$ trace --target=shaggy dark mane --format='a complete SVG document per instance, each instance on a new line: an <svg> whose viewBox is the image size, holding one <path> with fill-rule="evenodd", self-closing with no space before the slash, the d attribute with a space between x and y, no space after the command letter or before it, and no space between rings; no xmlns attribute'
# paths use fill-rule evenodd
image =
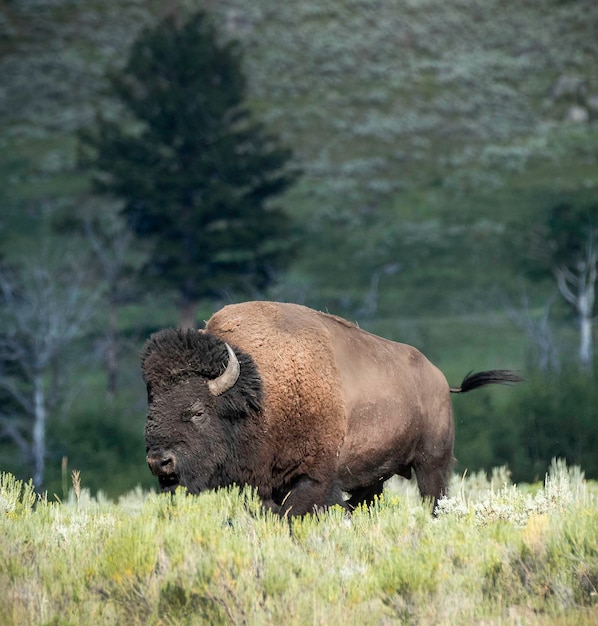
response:
<svg viewBox="0 0 598 626"><path fill-rule="evenodd" d="M208 332L168 328L152 334L143 347L141 354L141 366L144 380L149 389L169 389L183 380L195 377L213 379L223 373L228 362L228 354L223 340ZM263 394L261 378L253 359L243 351L232 345L239 362L241 371L238 381L232 388L217 399L219 414L230 417L243 413L256 412L261 409Z"/></svg>

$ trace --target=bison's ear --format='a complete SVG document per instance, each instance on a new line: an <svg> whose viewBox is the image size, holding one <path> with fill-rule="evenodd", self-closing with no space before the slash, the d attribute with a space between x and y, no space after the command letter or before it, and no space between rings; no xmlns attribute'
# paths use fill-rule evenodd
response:
<svg viewBox="0 0 598 626"><path fill-rule="evenodd" d="M208 387L213 396L217 396L221 395L233 387L239 378L240 372L240 365L237 357L233 349L226 343L225 344L229 358L227 366L224 372L216 378L208 381Z"/></svg>

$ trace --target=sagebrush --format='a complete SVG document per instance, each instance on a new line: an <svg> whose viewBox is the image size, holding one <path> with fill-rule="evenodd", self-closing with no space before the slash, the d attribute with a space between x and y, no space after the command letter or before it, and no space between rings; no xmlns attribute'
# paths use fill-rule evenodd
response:
<svg viewBox="0 0 598 626"><path fill-rule="evenodd" d="M227 489L191 497L181 490L173 496L134 492L114 503L100 496L91 499L85 489L62 503L32 497L32 488L5 474L0 481L0 583L4 591L0 603L3 624L328 624L520 624L593 624L598 616L598 491L595 484L588 484L580 471L555 462L543 486L512 486L506 471L496 471L490 479L481 474L453 480L453 496L444 500L436 519L410 486L390 484L372 509L359 508L350 516L340 508L290 521L265 512L251 490Z"/></svg>

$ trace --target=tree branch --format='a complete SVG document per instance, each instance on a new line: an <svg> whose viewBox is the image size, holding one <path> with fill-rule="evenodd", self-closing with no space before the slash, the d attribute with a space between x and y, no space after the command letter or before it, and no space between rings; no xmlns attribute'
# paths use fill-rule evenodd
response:
<svg viewBox="0 0 598 626"><path fill-rule="evenodd" d="M11 419L0 415L0 428L1 426L0 436L8 438L14 442L18 447L22 454L26 457L30 454L30 444L19 430L19 426L14 419Z"/></svg>
<svg viewBox="0 0 598 626"><path fill-rule="evenodd" d="M577 309L578 299L576 294L571 289L569 285L570 279L571 277L575 278L569 269L565 267L560 266L553 269L553 273L557 281L557 285L560 293L571 305Z"/></svg>
<svg viewBox="0 0 598 626"><path fill-rule="evenodd" d="M22 392L7 378L0 378L0 389L2 389L9 393L12 398L18 403L25 412L31 413L33 406L30 400L27 395Z"/></svg>

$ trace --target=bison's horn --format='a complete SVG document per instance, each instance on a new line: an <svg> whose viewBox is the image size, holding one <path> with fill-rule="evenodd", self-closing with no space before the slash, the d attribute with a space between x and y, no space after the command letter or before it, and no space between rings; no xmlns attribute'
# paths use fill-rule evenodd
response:
<svg viewBox="0 0 598 626"><path fill-rule="evenodd" d="M226 343L225 344L229 356L229 360L225 371L218 377L208 381L208 386L211 393L215 396L221 395L234 386L238 379L240 372L240 367L239 362L232 348Z"/></svg>

